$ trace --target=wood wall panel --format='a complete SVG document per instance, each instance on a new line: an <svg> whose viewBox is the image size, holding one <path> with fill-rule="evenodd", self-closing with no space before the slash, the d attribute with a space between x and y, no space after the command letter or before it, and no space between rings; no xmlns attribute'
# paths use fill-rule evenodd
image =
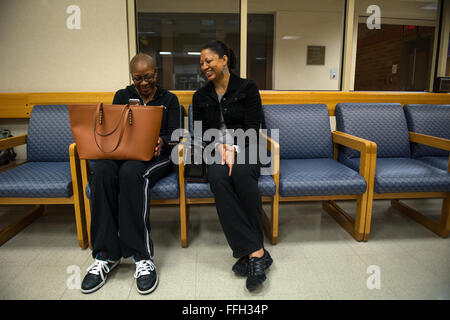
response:
<svg viewBox="0 0 450 320"><path fill-rule="evenodd" d="M315 91L311 92L295 91L272 91L260 90L261 98L263 104L296 104L319 103L325 103L328 107L330 115L334 115L334 110L337 103L342 102L396 102L402 104L450 104L450 94L442 93L378 92L329 92ZM57 93L0 93L0 118L29 118L33 106L40 104L59 104L82 103L94 103L103 102L109 105L112 101L114 96L114 92L61 92ZM194 91L172 91L178 98L180 103L185 107L186 111L191 102Z"/></svg>

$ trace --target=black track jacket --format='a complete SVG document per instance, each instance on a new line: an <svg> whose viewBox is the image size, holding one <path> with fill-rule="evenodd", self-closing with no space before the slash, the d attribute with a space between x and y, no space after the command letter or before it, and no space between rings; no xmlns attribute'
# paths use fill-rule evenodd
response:
<svg viewBox="0 0 450 320"><path fill-rule="evenodd" d="M146 104L149 106L158 106L163 105L164 107L162 122L160 132L160 136L164 141L164 145L161 154L170 155L172 147L169 143L171 140L172 133L175 129L183 127L184 113L180 107L178 99L176 95L156 85L157 89L156 92L152 100ZM141 105L144 105L143 101L133 84L123 89L118 90L115 95L113 100L113 104L118 104L123 105L129 103L129 99L139 99Z"/></svg>

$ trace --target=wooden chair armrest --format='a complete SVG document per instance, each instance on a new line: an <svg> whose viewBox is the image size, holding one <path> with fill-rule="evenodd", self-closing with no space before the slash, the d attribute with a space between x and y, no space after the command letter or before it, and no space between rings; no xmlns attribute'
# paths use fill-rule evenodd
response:
<svg viewBox="0 0 450 320"><path fill-rule="evenodd" d="M268 136L262 131L260 129L260 133L263 138L266 139L267 143L266 147L270 152L271 150L272 161L273 171L272 169L273 174L272 176L274 179L276 184L278 185L279 184L279 180L280 158L280 148L279 143L274 140Z"/></svg>
<svg viewBox="0 0 450 320"><path fill-rule="evenodd" d="M73 143L69 145L69 154L70 160L79 158L78 157L78 152L77 154L76 150L77 152L76 143Z"/></svg>
<svg viewBox="0 0 450 320"><path fill-rule="evenodd" d="M450 151L450 140L448 139L432 136L409 131L411 132L409 132L410 141L412 142L421 144L437 148L448 151Z"/></svg>
<svg viewBox="0 0 450 320"><path fill-rule="evenodd" d="M90 172L90 160L88 160L80 159L79 156L77 148L76 143L72 143L69 147L69 153L71 165L73 164L76 173L80 183L79 184L83 189L82 191L84 195L84 188L88 181Z"/></svg>
<svg viewBox="0 0 450 320"><path fill-rule="evenodd" d="M20 135L18 136L1 139L0 140L0 150L2 150L12 148L21 145L26 144L27 140L27 134L23 134L25 135Z"/></svg>
<svg viewBox="0 0 450 320"><path fill-rule="evenodd" d="M369 140L354 136L343 132L337 131L332 131L332 140L335 145L338 144L360 151L360 167L359 173L366 181L370 186L375 175L370 173L375 172L376 155L377 151L377 144ZM335 159L337 159L336 149L335 147Z"/></svg>
<svg viewBox="0 0 450 320"><path fill-rule="evenodd" d="M178 163L179 179L179 183L181 189L183 185L183 190L184 188L184 152L186 139L182 139L178 145L177 144L178 152Z"/></svg>
<svg viewBox="0 0 450 320"><path fill-rule="evenodd" d="M72 180L73 192L74 199L80 206L84 212L83 199L83 192L82 188L83 184L82 177L80 169L80 160L76 146L76 143L72 143L69 147L69 157Z"/></svg>
<svg viewBox="0 0 450 320"><path fill-rule="evenodd" d="M81 186L81 179L80 164L80 160L77 149L76 144L77 143L73 143L69 145L69 159L72 172L72 181L77 180L77 184L79 182Z"/></svg>
<svg viewBox="0 0 450 320"><path fill-rule="evenodd" d="M374 142L339 131L332 131L332 139L333 143L342 145L359 151L362 153L372 153L370 154L376 153L376 145Z"/></svg>
<svg viewBox="0 0 450 320"><path fill-rule="evenodd" d="M278 142L277 142L268 136L262 131L260 131L261 136L265 138L267 142L267 149L272 152L272 149L279 154L280 147Z"/></svg>

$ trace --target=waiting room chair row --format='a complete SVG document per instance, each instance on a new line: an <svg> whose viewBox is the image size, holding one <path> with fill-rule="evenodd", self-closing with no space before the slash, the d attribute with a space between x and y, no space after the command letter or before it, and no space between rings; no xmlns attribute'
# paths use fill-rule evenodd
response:
<svg viewBox="0 0 450 320"><path fill-rule="evenodd" d="M263 105L264 127L267 131L267 149L271 152L271 175L261 175L259 185L263 201L272 204L270 216L263 215L265 231L273 244L278 242L279 202L304 201L322 201L324 209L346 230L358 241L368 241L370 233L373 199L392 199L392 206L404 213L442 237L447 237L450 229L450 176L449 169L450 133L450 105L405 105L386 103L341 103L336 106L336 131L331 131L328 110L325 104L304 105ZM85 192L89 176L89 161L78 159L70 128L67 106L35 106L31 115L28 135L0 140L0 150L27 143L27 163L0 173L0 204L37 204L37 210L0 232L0 244L6 241L41 214L44 204L66 203L74 205L79 246L83 248L89 245L90 213L89 201ZM208 183L188 183L184 181L183 147L180 143L179 150L180 165L177 170L159 181L151 191L151 205L179 205L181 243L184 248L188 246L189 205L215 202ZM403 204L398 200L412 198L442 198L443 202L440 221L436 222ZM356 200L356 211L353 217L336 204L336 200ZM275 128L279 130L278 139L272 133ZM191 123L192 117L191 111L188 116Z"/></svg>

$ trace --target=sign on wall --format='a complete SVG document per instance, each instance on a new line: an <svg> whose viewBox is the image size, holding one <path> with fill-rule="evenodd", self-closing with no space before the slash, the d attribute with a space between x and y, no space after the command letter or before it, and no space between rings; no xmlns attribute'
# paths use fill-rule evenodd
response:
<svg viewBox="0 0 450 320"><path fill-rule="evenodd" d="M325 65L325 46L307 46L307 65Z"/></svg>

